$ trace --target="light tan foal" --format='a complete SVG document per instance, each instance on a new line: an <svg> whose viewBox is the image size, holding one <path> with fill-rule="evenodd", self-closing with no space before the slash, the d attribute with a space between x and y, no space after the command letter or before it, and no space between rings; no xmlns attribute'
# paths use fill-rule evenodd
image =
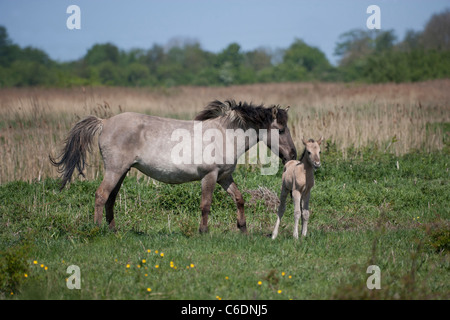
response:
<svg viewBox="0 0 450 320"><path fill-rule="evenodd" d="M309 206L310 192L314 184L314 170L320 167L320 145L323 140L322 136L317 142L312 139L305 141L304 137L302 141L305 146L305 149L299 161L295 160L288 161L285 165L282 177L282 186L276 224L272 236L272 240L277 237L280 223L286 208L286 199L289 192L291 192L294 204L294 216L295 222L293 235L297 240L298 236L298 227L300 216L302 219L302 236L306 236L309 217Z"/></svg>

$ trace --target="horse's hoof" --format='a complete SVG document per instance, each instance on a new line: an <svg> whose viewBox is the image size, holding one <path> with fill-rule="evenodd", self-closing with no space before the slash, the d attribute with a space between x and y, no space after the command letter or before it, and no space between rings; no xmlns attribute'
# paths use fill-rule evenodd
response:
<svg viewBox="0 0 450 320"><path fill-rule="evenodd" d="M209 231L207 226L200 226L199 231L200 234L204 234L209 232L207 231Z"/></svg>

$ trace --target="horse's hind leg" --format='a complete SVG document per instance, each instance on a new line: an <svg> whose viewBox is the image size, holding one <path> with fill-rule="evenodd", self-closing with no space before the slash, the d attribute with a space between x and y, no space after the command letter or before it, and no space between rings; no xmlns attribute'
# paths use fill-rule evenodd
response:
<svg viewBox="0 0 450 320"><path fill-rule="evenodd" d="M114 213L114 211L113 211L116 198L117 195L120 189L124 179L125 178L128 171L123 174L110 194L107 201L106 202L105 207L106 215L106 219L110 229L114 230L115 228Z"/></svg>
<svg viewBox="0 0 450 320"><path fill-rule="evenodd" d="M108 207L107 214L108 212L112 213L112 209L116 195L120 188L120 185L126 173L118 173L111 171L106 171L105 176L102 182L98 188L95 194L95 213L94 220L100 227L101 223L103 214L103 209L108 202ZM107 215L107 220L112 219L109 222L110 224L113 219L113 217ZM109 202L109 199L112 194L113 196Z"/></svg>
<svg viewBox="0 0 450 320"><path fill-rule="evenodd" d="M245 202L240 191L234 181L231 175L226 178L218 182L228 194L232 197L236 204L237 208L237 226L243 233L247 233L245 213L244 212L244 208Z"/></svg>

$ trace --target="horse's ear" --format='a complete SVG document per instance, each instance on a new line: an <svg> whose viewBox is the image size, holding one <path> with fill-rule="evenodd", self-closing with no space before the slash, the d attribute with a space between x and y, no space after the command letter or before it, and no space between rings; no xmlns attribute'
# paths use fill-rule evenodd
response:
<svg viewBox="0 0 450 320"><path fill-rule="evenodd" d="M285 110L287 113L290 108L290 106L287 106L285 109Z"/></svg>
<svg viewBox="0 0 450 320"><path fill-rule="evenodd" d="M323 140L323 136L322 135L318 141L317 142L319 146L321 144Z"/></svg>
<svg viewBox="0 0 450 320"><path fill-rule="evenodd" d="M307 142L304 137L302 138L302 142L306 147Z"/></svg>
<svg viewBox="0 0 450 320"><path fill-rule="evenodd" d="M278 109L277 107L273 107L272 110L272 115L274 120L278 119L277 118Z"/></svg>

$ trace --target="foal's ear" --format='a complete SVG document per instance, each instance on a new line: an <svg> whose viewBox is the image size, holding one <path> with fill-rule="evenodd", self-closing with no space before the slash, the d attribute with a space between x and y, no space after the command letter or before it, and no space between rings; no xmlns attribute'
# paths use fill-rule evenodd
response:
<svg viewBox="0 0 450 320"><path fill-rule="evenodd" d="M323 140L323 136L322 135L318 141L317 142L319 146L321 144Z"/></svg>
<svg viewBox="0 0 450 320"><path fill-rule="evenodd" d="M302 138L302 142L306 147L307 142L304 137Z"/></svg>
<svg viewBox="0 0 450 320"><path fill-rule="evenodd" d="M290 108L290 106L287 106L285 109L285 110L287 113Z"/></svg>

